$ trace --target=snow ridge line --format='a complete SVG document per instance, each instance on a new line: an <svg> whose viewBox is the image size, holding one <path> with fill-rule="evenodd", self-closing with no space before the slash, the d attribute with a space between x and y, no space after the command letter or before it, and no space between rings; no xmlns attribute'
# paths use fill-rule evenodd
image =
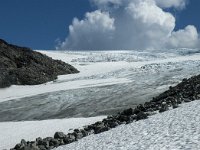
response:
<svg viewBox="0 0 200 150"><path fill-rule="evenodd" d="M10 150L20 150L24 149L33 150L47 150L55 148L59 146L69 144L89 135L94 134L98 134L109 130L118 126L122 124L127 124L144 119L146 119L151 115L169 110L169 108L173 108L173 109L177 108L179 104L184 103L190 102L200 98L200 75L197 76L194 76L188 79L183 79L181 83L174 87L169 87L169 90L162 93L158 96L154 98L149 102L146 102L137 106L136 108L130 108L123 111L115 115L109 116L101 121L95 123L87 126L83 127L83 129L76 129L71 133L65 134L62 132L56 132L53 137L48 137L43 139L39 137L36 141L26 142L23 138L20 143Z"/></svg>

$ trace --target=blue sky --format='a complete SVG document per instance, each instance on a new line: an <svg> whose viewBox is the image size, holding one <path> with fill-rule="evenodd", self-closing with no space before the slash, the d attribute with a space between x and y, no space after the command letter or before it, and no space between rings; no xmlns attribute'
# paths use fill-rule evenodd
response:
<svg viewBox="0 0 200 150"><path fill-rule="evenodd" d="M0 9L0 38L4 39L9 42L12 43L33 48L34 49L54 49L56 44L55 40L59 39L62 41L66 38L69 33L68 30L69 25L71 24L74 17L81 19L83 19L86 12L90 12L95 10L97 8L91 6L90 2L87 0L1 0ZM198 31L200 28L199 14L200 12L200 0L190 0L189 4L181 11L177 9L171 8L164 11L170 11L175 15L176 21L176 26L175 30L181 29L190 24L195 25Z"/></svg>
<svg viewBox="0 0 200 150"><path fill-rule="evenodd" d="M174 9L169 10L176 16L176 22L177 20L176 27L178 29L183 28L185 26L189 24L195 25L197 28L199 32L200 30L200 26L199 15L197 14L200 14L200 0L190 0L188 4L185 9L181 10L183 11L172 10Z"/></svg>

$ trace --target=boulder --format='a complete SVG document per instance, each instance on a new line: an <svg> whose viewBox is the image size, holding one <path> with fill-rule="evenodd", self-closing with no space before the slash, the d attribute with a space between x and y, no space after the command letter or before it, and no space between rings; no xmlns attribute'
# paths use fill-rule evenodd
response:
<svg viewBox="0 0 200 150"><path fill-rule="evenodd" d="M129 116L134 114L134 110L131 108L125 110L120 114L124 115Z"/></svg>
<svg viewBox="0 0 200 150"><path fill-rule="evenodd" d="M83 137L87 136L88 134L88 132L86 130L82 129L79 131L82 133Z"/></svg>
<svg viewBox="0 0 200 150"><path fill-rule="evenodd" d="M80 139L84 137L82 132L77 129L76 128L72 134L76 137L75 138L76 140Z"/></svg>
<svg viewBox="0 0 200 150"><path fill-rule="evenodd" d="M95 131L95 134L98 134L102 132L108 131L110 128L106 126L98 126Z"/></svg>
<svg viewBox="0 0 200 150"><path fill-rule="evenodd" d="M159 110L160 113L168 110L169 108L168 109L168 104L166 102L162 102L161 107Z"/></svg>
<svg viewBox="0 0 200 150"><path fill-rule="evenodd" d="M63 139L67 136L62 132L57 132L54 134L54 138L57 139Z"/></svg>
<svg viewBox="0 0 200 150"><path fill-rule="evenodd" d="M68 144L73 142L76 141L76 137L71 133L68 133L64 139L63 140L65 144Z"/></svg>
<svg viewBox="0 0 200 150"><path fill-rule="evenodd" d="M132 116L120 115L119 115L117 119L118 120L121 122L128 122L132 120L131 117Z"/></svg>
<svg viewBox="0 0 200 150"><path fill-rule="evenodd" d="M49 146L56 147L57 147L61 144L59 140L57 139L51 139L49 143Z"/></svg>
<svg viewBox="0 0 200 150"><path fill-rule="evenodd" d="M42 145L43 141L41 137L37 137L39 138L36 138L36 141L37 145Z"/></svg>
<svg viewBox="0 0 200 150"><path fill-rule="evenodd" d="M113 128L117 127L119 124L117 121L111 121L113 122L108 122L108 127Z"/></svg>
<svg viewBox="0 0 200 150"><path fill-rule="evenodd" d="M137 114L136 121L143 119L146 119L148 117L147 114L142 111L141 111Z"/></svg>
<svg viewBox="0 0 200 150"><path fill-rule="evenodd" d="M191 102L191 100L187 98L184 98L184 102L186 103Z"/></svg>

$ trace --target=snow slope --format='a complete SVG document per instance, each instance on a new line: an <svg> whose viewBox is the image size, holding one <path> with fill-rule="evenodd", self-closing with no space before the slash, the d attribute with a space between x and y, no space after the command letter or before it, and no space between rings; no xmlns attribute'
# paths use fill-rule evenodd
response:
<svg viewBox="0 0 200 150"><path fill-rule="evenodd" d="M200 119L200 101L193 101L193 102L182 104L181 107L159 114L150 117L149 119L143 120L126 125L123 125L109 131L99 134L86 137L77 142L64 146L56 148L55 150L116 150L200 150L200 125L199 127Z"/></svg>
<svg viewBox="0 0 200 150"><path fill-rule="evenodd" d="M0 125L0 150L5 149L12 148L23 139L27 140L28 141L34 140L38 137L42 137L42 138L55 136L54 135L54 133L58 131L62 131L63 132L68 133L74 129L82 127L86 125L91 124L97 121L99 121L106 117L103 116L98 116L100 117L83 118L79 118L61 119L50 120L36 121L16 122L1 122Z"/></svg>

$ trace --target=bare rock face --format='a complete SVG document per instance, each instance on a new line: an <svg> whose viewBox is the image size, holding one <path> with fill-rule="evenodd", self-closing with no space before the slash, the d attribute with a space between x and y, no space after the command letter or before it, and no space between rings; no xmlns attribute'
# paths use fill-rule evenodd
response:
<svg viewBox="0 0 200 150"><path fill-rule="evenodd" d="M0 39L0 88L9 87L7 86L14 85L34 85L41 84L46 82L51 81L56 79L58 75L70 74L79 72L78 70L69 64L63 62L59 60L54 60L51 58L38 52L32 50L28 48L22 47L17 46L9 44L3 40Z"/></svg>

